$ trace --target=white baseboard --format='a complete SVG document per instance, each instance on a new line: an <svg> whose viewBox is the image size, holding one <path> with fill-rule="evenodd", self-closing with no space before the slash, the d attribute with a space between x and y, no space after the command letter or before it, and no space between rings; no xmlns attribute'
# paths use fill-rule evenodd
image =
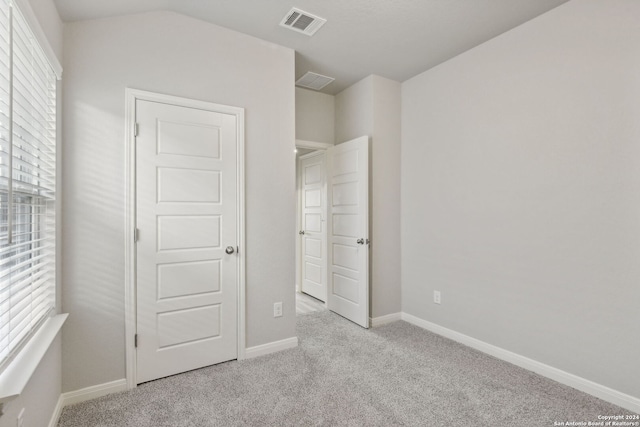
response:
<svg viewBox="0 0 640 427"><path fill-rule="evenodd" d="M370 323L371 327L376 327L380 326L400 320L401 320L401 315L403 314L399 312L397 313L393 313L388 315L376 317L374 318L370 318Z"/></svg>
<svg viewBox="0 0 640 427"><path fill-rule="evenodd" d="M61 396L63 402L63 406L71 405L104 396L109 394L127 390L128 389L126 379L118 380L93 386L70 392L64 393Z"/></svg>
<svg viewBox="0 0 640 427"><path fill-rule="evenodd" d="M403 312L400 316L402 320L480 351L538 374L601 399L640 414L640 399L556 368L471 337Z"/></svg>
<svg viewBox="0 0 640 427"><path fill-rule="evenodd" d="M56 427L63 409L64 408L63 397L61 394L58 399L57 403L49 423L47 427Z"/></svg>
<svg viewBox="0 0 640 427"><path fill-rule="evenodd" d="M284 350L297 347L298 343L298 337L292 337L286 339L265 344L246 348L245 355L245 359L256 357Z"/></svg>

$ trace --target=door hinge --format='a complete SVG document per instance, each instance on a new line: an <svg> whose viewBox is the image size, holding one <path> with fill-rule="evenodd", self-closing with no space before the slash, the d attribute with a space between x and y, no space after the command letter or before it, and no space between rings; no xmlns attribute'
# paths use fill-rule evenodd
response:
<svg viewBox="0 0 640 427"><path fill-rule="evenodd" d="M134 337L134 345L136 349L138 346L138 334L135 334Z"/></svg>
<svg viewBox="0 0 640 427"><path fill-rule="evenodd" d="M135 228L134 231L134 242L138 242L139 238L139 229Z"/></svg>
<svg viewBox="0 0 640 427"><path fill-rule="evenodd" d="M136 123L134 125L134 137L137 137L139 133L139 125L140 124Z"/></svg>

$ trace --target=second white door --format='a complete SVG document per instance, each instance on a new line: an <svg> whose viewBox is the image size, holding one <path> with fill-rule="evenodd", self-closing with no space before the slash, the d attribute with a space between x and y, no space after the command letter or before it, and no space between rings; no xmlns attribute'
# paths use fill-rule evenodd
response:
<svg viewBox="0 0 640 427"><path fill-rule="evenodd" d="M301 157L300 166L301 204L302 208L301 217L301 245L302 261L301 272L302 278L301 291L322 301L326 301L327 285L326 244L326 213L325 152L318 152Z"/></svg>

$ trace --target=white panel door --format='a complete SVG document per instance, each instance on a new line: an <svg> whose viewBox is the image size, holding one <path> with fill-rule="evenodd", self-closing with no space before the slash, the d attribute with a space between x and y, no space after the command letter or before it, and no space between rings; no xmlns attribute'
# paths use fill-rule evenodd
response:
<svg viewBox="0 0 640 427"><path fill-rule="evenodd" d="M328 233L329 246L328 263L329 286L328 295L328 309L366 328L369 328L369 257L368 220L369 216L368 185L368 137L362 137L327 149L328 175L328 206L329 210Z"/></svg>
<svg viewBox="0 0 640 427"><path fill-rule="evenodd" d="M300 158L301 202L301 223L302 227L300 231L302 260L301 271L302 279L301 290L305 293L326 302L327 288L326 243L326 220L325 216L326 206L325 163L325 152L317 153Z"/></svg>
<svg viewBox="0 0 640 427"><path fill-rule="evenodd" d="M232 115L161 103L137 100L136 105L136 121L139 127L136 142L136 226L138 230L136 295L137 299L137 383L144 382L237 358L237 227L237 140L236 117Z"/></svg>

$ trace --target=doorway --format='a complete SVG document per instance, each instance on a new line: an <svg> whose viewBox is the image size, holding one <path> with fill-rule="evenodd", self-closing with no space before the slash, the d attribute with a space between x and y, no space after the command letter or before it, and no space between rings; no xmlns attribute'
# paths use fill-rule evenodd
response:
<svg viewBox="0 0 640 427"><path fill-rule="evenodd" d="M300 156L297 162L298 185L297 232L296 249L297 259L296 285L297 291L315 298L330 310L365 328L369 328L369 186L369 139L365 136L335 146L327 144L323 147L298 141L297 148L315 148L319 151Z"/></svg>
<svg viewBox="0 0 640 427"><path fill-rule="evenodd" d="M243 141L244 109L127 89L129 129L128 146L129 185L127 221L132 234L127 254L126 332L127 336L127 384L131 388L140 383L237 358L244 356L244 304Z"/></svg>

